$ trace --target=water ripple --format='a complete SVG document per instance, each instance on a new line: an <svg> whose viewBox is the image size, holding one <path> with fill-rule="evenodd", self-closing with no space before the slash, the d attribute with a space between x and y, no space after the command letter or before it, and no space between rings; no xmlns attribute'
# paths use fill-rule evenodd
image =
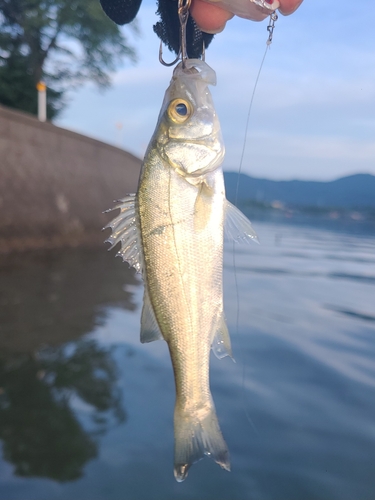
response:
<svg viewBox="0 0 375 500"><path fill-rule="evenodd" d="M368 314L352 310L344 309L341 308L336 306L329 305L325 305L324 308L333 311L337 312L346 316L352 317L354 318L372 322L375 322L375 316Z"/></svg>

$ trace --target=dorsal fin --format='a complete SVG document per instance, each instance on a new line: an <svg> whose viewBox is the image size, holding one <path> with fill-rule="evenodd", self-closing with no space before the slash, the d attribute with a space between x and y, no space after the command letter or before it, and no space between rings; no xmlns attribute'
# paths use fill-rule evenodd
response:
<svg viewBox="0 0 375 500"><path fill-rule="evenodd" d="M105 241L111 243L111 247L107 250L111 250L117 243L121 242L121 247L116 256L121 256L123 260L129 263L129 265L135 268L137 272L142 273L142 263L141 240L137 223L137 220L135 208L135 195L131 194L120 200L118 200L119 204L105 212L109 212L120 208L120 214L116 217L106 226L102 229L111 228L112 230L112 235Z"/></svg>

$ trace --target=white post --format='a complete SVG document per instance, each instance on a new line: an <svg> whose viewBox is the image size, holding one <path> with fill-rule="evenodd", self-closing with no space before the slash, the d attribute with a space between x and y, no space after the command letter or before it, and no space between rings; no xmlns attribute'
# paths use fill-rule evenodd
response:
<svg viewBox="0 0 375 500"><path fill-rule="evenodd" d="M44 82L40 81L37 85L36 87L38 91L38 119L43 122L45 122L47 118L47 107L46 90L46 86Z"/></svg>

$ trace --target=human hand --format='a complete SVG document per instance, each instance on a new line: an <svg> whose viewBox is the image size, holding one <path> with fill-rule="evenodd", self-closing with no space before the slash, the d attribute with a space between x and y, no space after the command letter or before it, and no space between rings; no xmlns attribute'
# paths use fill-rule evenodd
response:
<svg viewBox="0 0 375 500"><path fill-rule="evenodd" d="M266 0L259 2L252 0L192 0L192 4L190 9L190 13L201 30L207 33L220 33L224 28L227 21L236 15L257 21L265 19L273 10L277 9L284 15L288 15L292 13L299 7L303 0ZM260 3L264 3L266 8L259 5Z"/></svg>
<svg viewBox="0 0 375 500"><path fill-rule="evenodd" d="M188 19L186 30L187 44L187 50L189 57L196 58L201 57L203 46L207 49L213 37L213 33L218 33L223 30L227 21L235 15L258 21L262 20L269 16L276 8L284 15L292 14L304 0L192 0L190 11L191 15ZM180 25L177 8L178 4L177 0L157 0L160 19L154 26L154 30L158 36L168 47L172 51L178 54L180 50ZM121 25L131 22L136 16L142 0L100 0L103 9L114 22Z"/></svg>

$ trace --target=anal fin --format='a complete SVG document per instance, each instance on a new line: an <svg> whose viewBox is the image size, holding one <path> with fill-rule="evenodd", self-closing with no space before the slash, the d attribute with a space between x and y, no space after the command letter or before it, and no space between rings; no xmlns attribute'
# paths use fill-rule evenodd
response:
<svg viewBox="0 0 375 500"><path fill-rule="evenodd" d="M144 297L143 302L143 306L141 320L141 328L140 339L141 343L148 343L157 340L163 339L162 335L155 316L151 302L149 296L147 288L147 283L145 283Z"/></svg>

